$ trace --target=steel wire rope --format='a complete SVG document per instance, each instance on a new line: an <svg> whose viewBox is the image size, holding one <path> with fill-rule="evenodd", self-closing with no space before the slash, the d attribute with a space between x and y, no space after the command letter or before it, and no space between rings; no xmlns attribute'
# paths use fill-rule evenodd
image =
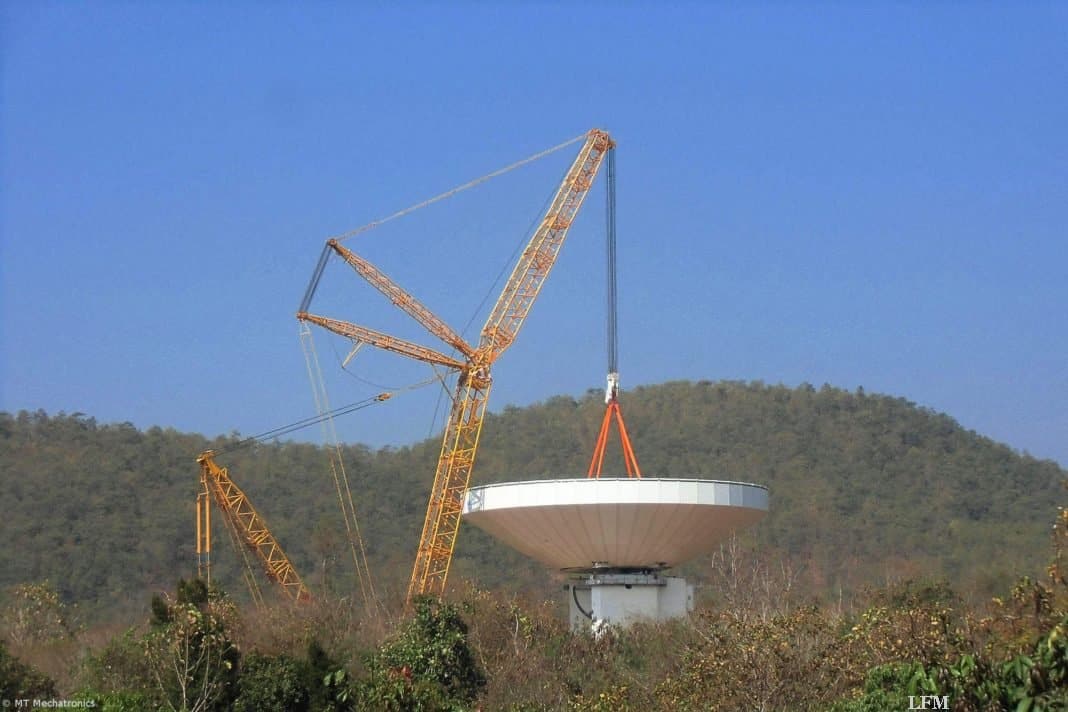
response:
<svg viewBox="0 0 1068 712"><path fill-rule="evenodd" d="M248 587L254 604L261 611L265 607L262 591L254 574L247 547L241 542L241 538L228 510L223 510L223 517L227 531L233 546L240 554L244 564L242 575Z"/></svg>
<svg viewBox="0 0 1068 712"><path fill-rule="evenodd" d="M383 389L387 393L393 393L411 390L428 385L438 379L432 378L425 381L421 381L405 386L390 386L378 383L362 377L351 371L345 364L331 341L331 348L340 369L352 378L364 384Z"/></svg>
<svg viewBox="0 0 1068 712"><path fill-rule="evenodd" d="M450 197L564 148L586 138L586 134L582 134L569 140L461 185L457 187L348 232L329 239L324 247L300 305L299 312L306 312L315 293L329 258L329 240L340 242L375 228L383 224ZM329 414L329 405L325 391L325 384L311 337L311 333L306 324L302 324L301 338L316 405L321 414L325 412L327 416L322 420L324 432L329 431L333 434L333 440L351 508L352 502L347 475L344 470L340 455L340 446L333 423L333 418ZM467 330L488 299L489 295L499 282L507 266L507 262L489 289L463 331ZM366 553L358 527L353 508L352 513L356 532L366 564ZM318 389L312 372L311 361L309 357L309 343L311 355L318 375ZM354 549L353 555L359 577L359 566ZM519 250L518 246L509 259L514 259ZM335 483L339 479L335 470ZM437 418L436 407L433 421ZM350 525L346 517L346 528ZM344 501L341 506L344 512ZM338 491L340 500L340 484ZM374 602L378 603L377 595ZM333 459L331 465L333 470Z"/></svg>
<svg viewBox="0 0 1068 712"><path fill-rule="evenodd" d="M385 223L401 217L481 184L491 179L533 162L586 138L587 134L582 134L573 138L520 160L433 197L350 231L328 239L324 246L298 309L302 313L308 310L331 254L329 243L331 239L340 242L373 229ZM538 216L534 218L524 237L501 270L460 334L465 334L483 307L505 271L533 230L540 216L546 210L544 205ZM441 406L441 398L440 393L429 428L432 433L436 424ZM553 199L551 192L546 205Z"/></svg>
<svg viewBox="0 0 1068 712"><path fill-rule="evenodd" d="M445 380L449 375L442 375L434 364L428 364L434 373L434 377L405 386L391 387L368 380L358 375L345 366L336 349L331 341L331 348L333 352L341 370L354 379L362 383L379 388L384 388L391 398L394 393L418 389L437 382L441 383L443 391L448 395L448 389L445 385ZM441 392L439 392L427 438L432 436L441 402ZM386 394L380 394L376 399L380 397ZM457 351L453 349L453 355Z"/></svg>
<svg viewBox="0 0 1068 712"><path fill-rule="evenodd" d="M371 222L348 232L329 238L324 246L305 292L298 311L306 312L318 287L319 282L331 255L329 240L341 242L362 233L367 232L383 224L445 199L551 154L586 138L587 134L582 134L557 145L539 152L480 177L385 217Z"/></svg>
<svg viewBox="0 0 1068 712"><path fill-rule="evenodd" d="M228 453L254 444L258 442L265 442L320 423L329 417L343 416L389 399L393 395L389 391L336 408L326 413L308 417L258 434L241 439L234 443L215 450L216 454Z"/></svg>
<svg viewBox="0 0 1068 712"><path fill-rule="evenodd" d="M607 153L607 168L605 185L606 199L606 299L607 324L606 335L608 363L608 374L618 373L618 290L616 237L616 210L615 187L616 172L615 161L615 149L609 149Z"/></svg>
<svg viewBox="0 0 1068 712"><path fill-rule="evenodd" d="M315 416L310 416L286 425L277 427L242 439L232 444L215 450L216 454L222 454L232 452L259 442L264 442L320 423L329 418L346 415L389 399L393 396L394 392L384 392L372 397L345 405ZM253 603L261 610L264 606L263 594L256 577L246 546L241 543L241 538L234 523L224 510L223 519L232 544L241 556L244 564L242 576L249 590ZM422 383L402 388L395 389L395 391L409 390L434 383L434 378Z"/></svg>
<svg viewBox="0 0 1068 712"><path fill-rule="evenodd" d="M567 176L568 170L565 169L562 177L551 190L540 208L536 213L509 256L503 263L495 278L461 330L460 335L465 338L468 331L498 286L509 267L514 265L517 256L529 241L538 224L542 220L555 195L559 186ZM443 394L439 393L429 431L428 437L432 436L441 412ZM445 387L445 379L441 378L444 394L452 400L450 391ZM454 357L457 351L454 347L449 354ZM557 148L561 148L575 141L571 141Z"/></svg>
<svg viewBox="0 0 1068 712"><path fill-rule="evenodd" d="M544 150L497 170L468 182L409 207L350 231L330 238L340 242L375 228L385 223L447 198L544 157L586 138L586 134L582 134L560 144Z"/></svg>
<svg viewBox="0 0 1068 712"><path fill-rule="evenodd" d="M464 326L460 331L460 336L467 338L468 331L474 321L483 310L493 293L504 277L504 273L516 263L516 256L529 241L535 230L537 225L544 217L556 192L556 188L552 188L545 201L537 211L521 237L517 240L515 248L504 261L497 275L486 289L486 293L472 312ZM452 401L452 394L445 384L445 377L439 377L442 387L442 392L438 393L438 400L434 407L434 415L430 419L430 426L427 432L427 438L433 437L442 411L441 402L445 395ZM575 143L579 139L573 139L538 155L537 158L544 157L557 149ZM554 185L559 186L568 175L565 169L563 177ZM455 357L457 351L454 347L449 354Z"/></svg>
<svg viewBox="0 0 1068 712"><path fill-rule="evenodd" d="M388 390L364 401L359 402L359 407L354 410L379 402L390 399L397 393L415 390L425 387L439 381L444 382L444 378L432 363L431 366L435 373L435 377L403 386L390 387L375 383L361 377L350 371L342 364L341 368L348 375L359 381L375 386L377 388L384 388ZM354 521L357 535L361 540L361 551L366 562L366 552L362 544L362 538L360 535L358 521ZM331 414L336 415L345 415L352 410L336 409L327 413L327 417ZM331 343L332 350L334 353L335 359L341 362L340 356ZM315 417L307 419L315 422L319 422L326 419L326 416L321 418ZM372 587L372 592L375 596L376 603L378 603L377 594ZM348 490L348 482L346 478L345 483L346 490ZM316 360L316 366L318 369L318 363ZM325 383L324 385L324 396L325 394ZM351 491L348 496L351 498ZM354 507L353 514L355 516Z"/></svg>
<svg viewBox="0 0 1068 712"><path fill-rule="evenodd" d="M527 229L521 236L512 252L502 265L494 280L488 288L480 303L475 309L460 333L464 337L470 327L484 307L509 268L514 266L517 256L528 242L535 231L539 222L544 219L545 214L560 186L566 178L569 169L565 169L561 178L550 191L546 199L529 224Z"/></svg>
<svg viewBox="0 0 1068 712"><path fill-rule="evenodd" d="M380 605L373 587L364 543L356 514L348 478L344 465L333 419L329 414L329 401L311 330L307 324L302 323L299 334L315 403L318 412L328 414L321 422L324 440L331 451L329 461L354 564L354 570L364 603L368 611Z"/></svg>
<svg viewBox="0 0 1068 712"><path fill-rule="evenodd" d="M451 373L443 375L439 373L436 367L434 367L435 374L437 379L441 384L441 388L438 393L433 413L428 431L427 438L431 438L435 434L437 422L441 411L442 401L446 396L451 402L453 399L450 389L446 382Z"/></svg>
<svg viewBox="0 0 1068 712"><path fill-rule="evenodd" d="M344 484L344 489L347 496L348 512L351 517L352 526L362 559L363 573L361 573L360 562L353 549L354 562L356 566L356 572L364 599L365 605L369 605L368 596L368 589L377 603L377 597L374 591L366 555L366 551L355 510L347 473L345 469L334 419L330 417L323 421L324 436L329 447L332 439L333 453L329 459L336 484L339 479L337 471L341 471L340 479ZM302 334L302 344L304 340L304 331L307 331L307 340L314 363L319 393L321 394L321 405L317 399L317 406L329 410L329 402L325 384L311 332L307 325L303 325ZM345 501L341 500L342 513L345 513ZM313 393L316 386L313 382ZM339 501L341 496L339 487ZM363 579L366 574L366 583Z"/></svg>

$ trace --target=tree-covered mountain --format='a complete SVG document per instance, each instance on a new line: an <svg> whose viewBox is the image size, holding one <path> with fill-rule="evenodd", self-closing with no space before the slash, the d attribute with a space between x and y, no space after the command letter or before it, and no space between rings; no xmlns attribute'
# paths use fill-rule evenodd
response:
<svg viewBox="0 0 1068 712"><path fill-rule="evenodd" d="M1047 558L1047 535L1066 474L1055 462L1036 460L960 427L953 419L898 398L803 385L795 389L754 383L701 381L640 387L623 395L627 421L644 475L741 480L769 486L772 512L746 539L769 556L790 558L816 594L826 594L892 578L929 574L948 577L960 590L986 592L1019 574L1035 572ZM193 532L198 453L211 447L264 517L312 588L351 589L352 575L333 483L322 447L292 442L233 448L240 438L209 438L156 427L141 432L129 424L100 424L84 414L0 413L0 497L5 547L0 548L0 586L49 579L67 599L104 614L143 608L146 590L165 590L194 569ZM432 439L410 447L373 450L359 444L344 449L375 579L388 596L403 594L421 525L439 442ZM509 407L487 419L474 478L479 483L584 474L603 410L600 391L579 398L559 397L525 408ZM471 578L485 586L553 590L540 566L496 544L471 527L463 529L451 580ZM236 558L216 517L216 570L225 581L237 578ZM607 465L622 473L622 461L614 450ZM708 566L707 560L688 567L698 579Z"/></svg>

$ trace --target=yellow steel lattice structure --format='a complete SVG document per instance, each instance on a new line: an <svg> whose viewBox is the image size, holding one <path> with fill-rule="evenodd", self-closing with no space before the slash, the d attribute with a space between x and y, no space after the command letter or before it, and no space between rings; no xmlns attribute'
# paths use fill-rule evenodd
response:
<svg viewBox="0 0 1068 712"><path fill-rule="evenodd" d="M237 532L247 549L253 552L263 565L267 577L279 584L285 595L296 601L310 601L310 594L283 549L271 533L265 521L256 511L242 490L230 479L227 469L219 466L214 460L214 451L206 451L196 459L201 469L200 477L202 490L197 500L197 551L201 574L210 577L211 525L209 500L214 500L230 526Z"/></svg>
<svg viewBox="0 0 1068 712"><path fill-rule="evenodd" d="M327 248L340 256L365 279L428 330L461 353L462 362L425 347L343 321L315 315L302 310L297 317L358 342L366 343L419 360L455 369L459 374L450 414L445 430L416 558L407 593L407 601L420 594L442 595L445 587L459 528L464 494L470 482L491 385L490 367L513 342L555 263L568 232L589 191L607 152L615 146L608 133L594 128L589 133L545 214L519 259L482 330L477 349L467 344L456 332L374 266L331 239Z"/></svg>

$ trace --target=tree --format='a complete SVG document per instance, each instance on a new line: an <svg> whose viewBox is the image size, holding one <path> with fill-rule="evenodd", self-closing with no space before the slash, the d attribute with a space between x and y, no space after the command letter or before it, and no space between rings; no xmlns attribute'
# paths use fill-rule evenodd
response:
<svg viewBox="0 0 1068 712"><path fill-rule="evenodd" d="M12 643L18 644L51 641L70 638L72 634L71 626L68 621L66 607L61 601L58 593L51 583L45 582L20 584L11 588L7 597L7 604L0 613L0 619L5 634Z"/></svg>
<svg viewBox="0 0 1068 712"><path fill-rule="evenodd" d="M202 581L183 582L178 583L178 595L173 601L160 597L154 597L152 629L142 641L151 674L166 709L196 712L228 708L238 691L237 684L239 653L229 638L229 629L236 623L236 608L220 590L208 588Z"/></svg>
<svg viewBox="0 0 1068 712"><path fill-rule="evenodd" d="M427 598L417 600L415 615L399 636L383 645L369 661L370 678L357 687L358 708L400 710L416 709L427 710L447 710L462 709L474 702L486 682L484 675L475 662L467 640L468 628L455 605Z"/></svg>
<svg viewBox="0 0 1068 712"><path fill-rule="evenodd" d="M133 710L137 709L158 708L163 704L141 639L133 628L120 635L109 640L103 648L86 658L81 673L82 696L88 699L97 699L105 709L125 709L115 701L121 699L132 701L126 708Z"/></svg>

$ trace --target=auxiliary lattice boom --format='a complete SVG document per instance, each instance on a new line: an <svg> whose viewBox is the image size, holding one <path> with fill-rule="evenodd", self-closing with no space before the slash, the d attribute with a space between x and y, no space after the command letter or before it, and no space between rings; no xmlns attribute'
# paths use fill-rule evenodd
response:
<svg viewBox="0 0 1068 712"><path fill-rule="evenodd" d="M302 601L310 600L309 592L280 545L271 533L266 523L253 507L244 493L230 478L227 469L219 466L214 460L214 452L209 450L198 456L197 461L201 468L201 481L202 491L197 501L197 549L199 574L210 580L211 527L209 500L213 499L234 531L239 535L241 542L262 562L267 577L279 584L282 591L293 600Z"/></svg>

